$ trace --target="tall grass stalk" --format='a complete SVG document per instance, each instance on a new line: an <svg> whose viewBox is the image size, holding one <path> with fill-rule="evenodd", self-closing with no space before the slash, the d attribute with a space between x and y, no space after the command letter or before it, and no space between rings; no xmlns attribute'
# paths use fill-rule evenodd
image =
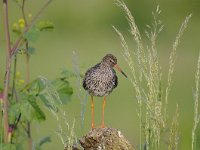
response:
<svg viewBox="0 0 200 150"><path fill-rule="evenodd" d="M181 36L182 36L184 32L187 27L189 21L192 16L192 14L191 14L187 16L183 22L176 37L172 47L172 50L170 54L169 61L169 68L168 73L167 86L165 92L165 103L166 107L165 108L167 108L168 100L169 93L172 85L172 76L174 72L174 67L176 59L176 54L178 46L180 42ZM165 109L165 120L167 116L166 115L167 111L166 113L167 110Z"/></svg>
<svg viewBox="0 0 200 150"><path fill-rule="evenodd" d="M81 129L83 129L84 125L84 116L86 109L87 100L88 94L84 94L86 93L82 90L82 76L80 72L80 67L78 55L75 51L73 51L72 56L73 70L75 71L73 71L75 76L77 80L76 79L77 83L76 81L77 96L80 102L81 109L80 114L81 123L80 124Z"/></svg>
<svg viewBox="0 0 200 150"><path fill-rule="evenodd" d="M129 78L129 79L131 82L134 88L135 88L136 96L139 106L139 110L138 115L140 123L140 147L141 149L142 138L141 140L142 134L141 136L142 132L142 97L141 88L138 82L139 82L137 77L136 75L136 71L134 65L133 59L132 58L127 44L123 36L119 30L113 26L114 30L116 31L119 36L121 40L121 44L124 50L124 57L129 66L130 69L132 73L132 78Z"/></svg>
<svg viewBox="0 0 200 150"><path fill-rule="evenodd" d="M180 39L183 33L186 28L191 15L187 16L181 26L177 36L173 45L172 51L170 54L169 63L168 84L167 84L165 96L163 96L162 73L161 67L158 60L158 51L156 47L157 38L161 31L163 30L164 26L159 18L161 11L157 5L156 11L152 13L153 17L153 22L149 25L147 25L146 35L150 42L147 46L143 43L142 38L140 32L130 11L124 2L120 0L115 0L116 4L122 9L126 16L130 29L133 40L136 44L136 50L134 50L132 56L128 45L122 33L115 27L113 27L116 32L120 37L121 43L123 50L124 57L131 71L131 75L129 78L135 90L137 100L139 109L138 113L140 125L140 150L144 147L146 150L153 149L153 150L160 149L160 145L161 135L162 131L167 128L167 121L165 116L169 92L169 90L172 84L172 77L174 70L175 59L176 53L177 48L180 42ZM179 126L175 122L172 126L171 132L175 132L178 130L174 129ZM178 134L174 134L173 137L177 138ZM142 133L145 133L143 138ZM176 118L173 120L177 120ZM178 114L178 112L175 113ZM144 140L144 142L141 141Z"/></svg>
<svg viewBox="0 0 200 150"><path fill-rule="evenodd" d="M177 104L176 111L175 115L172 121L172 124L170 130L169 139L168 150L176 150L178 149L179 133L178 126L179 128L179 120L178 122L179 114L179 108Z"/></svg>
<svg viewBox="0 0 200 150"><path fill-rule="evenodd" d="M194 99L194 119L192 133L192 150L195 150L196 148L196 130L200 120L199 105L199 91L200 75L200 52L199 54L197 66L197 69L195 77L195 84Z"/></svg>
<svg viewBox="0 0 200 150"><path fill-rule="evenodd" d="M67 150L72 150L73 148L74 143L76 143L76 136L74 131L75 123L75 118L73 121L72 125L69 123L67 114L63 108L62 109L63 104L56 90L53 86L46 78L40 77L41 80L45 86L43 93L48 101L48 106L47 110L50 111L55 120L57 124L57 129L56 133L60 139L62 143L64 148L67 148Z"/></svg>

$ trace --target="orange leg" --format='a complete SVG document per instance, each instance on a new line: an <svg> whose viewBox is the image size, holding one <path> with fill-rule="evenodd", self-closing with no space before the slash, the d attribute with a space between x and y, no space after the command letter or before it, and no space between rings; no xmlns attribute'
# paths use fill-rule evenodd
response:
<svg viewBox="0 0 200 150"><path fill-rule="evenodd" d="M94 128L94 105L93 96L91 96L91 102L92 116L92 122L91 127Z"/></svg>
<svg viewBox="0 0 200 150"><path fill-rule="evenodd" d="M104 122L104 111L106 103L106 97L105 95L102 105L102 123L101 127L104 128L105 127Z"/></svg>

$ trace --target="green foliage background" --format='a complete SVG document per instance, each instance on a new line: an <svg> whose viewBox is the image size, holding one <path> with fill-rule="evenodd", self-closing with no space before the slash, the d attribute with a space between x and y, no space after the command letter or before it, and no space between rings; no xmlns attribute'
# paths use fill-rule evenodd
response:
<svg viewBox="0 0 200 150"><path fill-rule="evenodd" d="M31 58L31 78L33 79L41 75L49 79L53 79L58 76L62 69L74 69L73 51L77 52L79 59L75 60L80 64L80 72L84 73L88 67L90 67L99 61L107 53L112 53L117 56L119 65L128 75L130 72L123 57L119 38L112 28L113 24L123 32L127 39L132 39L129 35L128 26L123 13L114 3L112 0L55 0L38 19L48 20L54 23L56 29L52 32L48 32L44 34L40 34L39 40L32 42L37 51ZM195 85L194 78L198 53L200 49L199 35L200 31L200 2L197 0L154 0L150 1L144 0L125 0L125 2L132 12L138 26L145 40L144 32L146 25L151 23L152 17L151 12L157 8L155 7L159 4L162 11L161 18L165 27L158 39L157 48L159 49L160 61L162 65L162 70L167 73L169 54L175 37L182 22L186 15L192 12L193 16L183 37L178 51L174 77L173 78L173 85L169 100L169 113L174 115L176 104L179 104L180 114L180 134L179 149L183 150L187 150L191 148L191 134L193 119L193 100L192 89ZM105 121L107 126L119 128L136 147L139 145L139 121L137 115L137 102L135 98L134 91L129 81L119 74L119 86L108 98L106 109L106 116ZM77 80L73 77L70 81L74 89L74 94L65 109L70 123L76 117L76 125L75 130L78 137L87 132L90 128L90 101L87 101L85 115L84 126L80 127L81 122L80 115L81 108L77 93ZM62 144L55 134L56 126L56 122L52 116L47 110L46 113L47 121L33 124L33 137L35 141L44 136L48 135L52 136L51 142L43 146L43 149L62 149ZM0 20L0 70L0 86L3 82L5 66L5 40L3 36L3 24ZM9 0L10 10L10 26L20 18L19 12L15 3ZM101 102L100 98L95 98L95 120L98 126L101 121ZM26 12L34 13L40 6L42 2L38 1L27 1ZM18 70L25 73L25 64L22 56ZM198 128L197 136L200 138L200 128ZM0 14L2 14L2 4L0 4ZM163 74L163 78L166 78L166 74ZM131 44L134 49L134 43L130 43Z"/></svg>

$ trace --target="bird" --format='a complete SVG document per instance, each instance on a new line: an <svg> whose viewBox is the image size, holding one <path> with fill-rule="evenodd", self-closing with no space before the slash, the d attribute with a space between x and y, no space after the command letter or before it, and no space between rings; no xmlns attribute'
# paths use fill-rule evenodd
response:
<svg viewBox="0 0 200 150"><path fill-rule="evenodd" d="M114 68L120 72L127 78L127 76L118 65L117 62L117 58L112 54L106 54L99 63L98 63L92 67L87 70L83 78L83 80L82 84L84 89L88 92L91 97L91 104L92 122L91 127L94 128L94 102L93 98L94 96L99 97L103 97L102 110L102 120L101 127L103 128L105 127L104 120L104 111L106 103L106 98L118 85L118 78L114 69Z"/></svg>

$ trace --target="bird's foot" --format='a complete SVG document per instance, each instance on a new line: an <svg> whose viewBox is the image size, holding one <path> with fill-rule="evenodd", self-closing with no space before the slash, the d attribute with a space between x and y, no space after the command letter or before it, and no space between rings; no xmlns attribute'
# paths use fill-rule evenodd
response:
<svg viewBox="0 0 200 150"><path fill-rule="evenodd" d="M106 127L103 123L102 125L96 126L92 126L92 129L99 128L106 128Z"/></svg>
<svg viewBox="0 0 200 150"><path fill-rule="evenodd" d="M92 126L92 129L99 128L106 128L106 127L103 123L102 125L96 126Z"/></svg>

